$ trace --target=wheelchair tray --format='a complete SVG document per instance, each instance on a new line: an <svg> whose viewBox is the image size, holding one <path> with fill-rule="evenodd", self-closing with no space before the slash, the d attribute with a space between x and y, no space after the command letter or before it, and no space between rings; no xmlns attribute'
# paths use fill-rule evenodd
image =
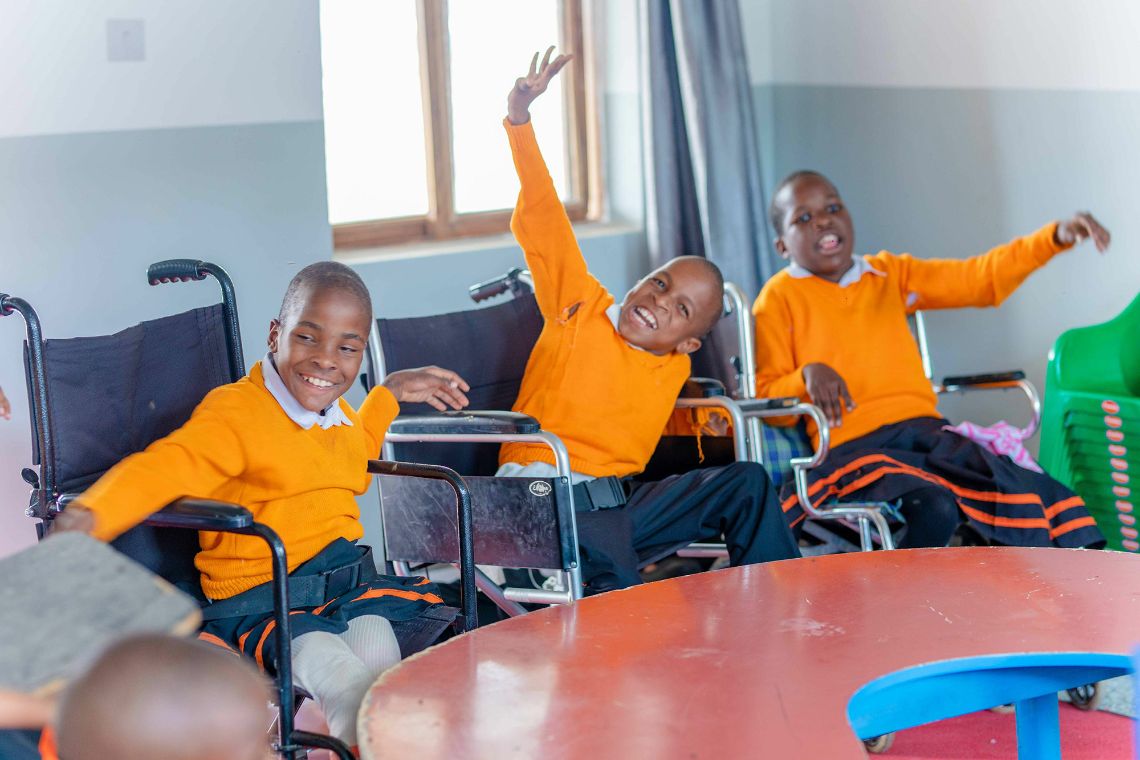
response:
<svg viewBox="0 0 1140 760"><path fill-rule="evenodd" d="M472 499L475 562L514 568L566 569L563 557L570 555L568 527L559 525L557 505L568 489L555 478L465 477ZM455 495L447 484L437 481L385 475L378 477L388 559L416 564L458 561Z"/></svg>
<svg viewBox="0 0 1140 760"><path fill-rule="evenodd" d="M150 632L189 635L196 630L200 620L199 603L102 542L80 533L57 533L28 549L0 560L0 609L4 609L4 621L0 628L0 687L29 693L52 694L85 669L107 645L126 634Z"/></svg>

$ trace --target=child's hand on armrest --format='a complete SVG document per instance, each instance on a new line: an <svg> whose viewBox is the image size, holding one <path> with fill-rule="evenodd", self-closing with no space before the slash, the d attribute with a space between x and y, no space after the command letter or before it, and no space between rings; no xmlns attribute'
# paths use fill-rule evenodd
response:
<svg viewBox="0 0 1140 760"><path fill-rule="evenodd" d="M1111 241L1111 234L1088 212L1079 212L1073 218L1059 223L1054 234L1055 242L1062 246L1075 246L1091 236L1098 251L1102 253L1106 251Z"/></svg>
<svg viewBox="0 0 1140 760"><path fill-rule="evenodd" d="M548 88L549 83L573 57L571 54L560 55L551 62L550 58L554 48L552 45L546 52L539 66L539 53L535 53L527 76L517 79L514 87L508 96L508 118L511 123L517 125L524 124L530 120L529 105Z"/></svg>
<svg viewBox="0 0 1140 760"><path fill-rule="evenodd" d="M457 410L465 407L470 403L463 392L471 390L469 385L455 372L434 366L398 371L388 375L382 384L401 402L426 403L440 411L447 411L448 406Z"/></svg>
<svg viewBox="0 0 1140 760"><path fill-rule="evenodd" d="M853 411L856 407L844 379L830 366L820 363L813 363L805 366L802 371L804 382L813 403L820 407L830 424L837 427L842 425L843 411Z"/></svg>

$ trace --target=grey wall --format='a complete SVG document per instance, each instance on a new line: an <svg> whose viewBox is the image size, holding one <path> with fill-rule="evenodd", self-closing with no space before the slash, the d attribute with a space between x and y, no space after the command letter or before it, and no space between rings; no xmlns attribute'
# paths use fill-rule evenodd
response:
<svg viewBox="0 0 1140 760"><path fill-rule="evenodd" d="M1102 321L1118 313L1140 290L1140 258L1136 253L1140 222L1131 209L1140 158L1133 147L1140 128L1140 92L832 86L772 84L756 86L756 99L766 117L761 138L774 147L766 169L770 185L793 169L814 168L836 181L855 220L857 249L868 253L884 249L927 257L965 257L1077 211L1090 208L1114 233L1114 248L1103 258L1088 244L1058 258L1036 274L1000 309L939 312L927 322L934 348L936 374L1024 367L1041 388L1047 353L1057 335L1070 327ZM950 400L943 407L950 415L983 418L1018 417L1005 398L966 405Z"/></svg>

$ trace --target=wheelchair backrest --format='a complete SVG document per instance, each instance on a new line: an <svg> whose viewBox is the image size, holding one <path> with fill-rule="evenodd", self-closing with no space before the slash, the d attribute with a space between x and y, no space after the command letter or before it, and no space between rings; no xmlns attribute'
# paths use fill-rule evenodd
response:
<svg viewBox="0 0 1140 760"><path fill-rule="evenodd" d="M398 370L434 364L454 370L469 383L470 409L509 410L515 404L527 362L543 326L543 319L533 295L525 295L490 307L427 317L399 319L378 319L376 325L381 355L376 362L371 345L366 380L370 387L382 380L382 375ZM492 475L498 467L498 444L402 444L394 444L395 459L448 466L464 475ZM409 415L436 413L427 404L403 405L402 412Z"/></svg>
<svg viewBox="0 0 1140 760"><path fill-rule="evenodd" d="M49 430L39 431L43 415L33 411L35 462L52 466L41 468L40 492L51 503L83 491L117 462L180 427L209 390L231 381L223 305L217 304L141 323L109 336L43 340L44 399ZM201 593L193 558L200 546L194 531L156 529L142 524L121 535L111 545L189 593ZM50 512L50 503L37 507L40 515ZM38 451L42 431L46 452Z"/></svg>
<svg viewBox="0 0 1140 760"><path fill-rule="evenodd" d="M52 426L52 462L56 483L47 485L57 493L77 492L89 485L114 464L180 427L207 392L230 381L221 304L145 322L108 336L44 340L44 366L48 387L46 399Z"/></svg>

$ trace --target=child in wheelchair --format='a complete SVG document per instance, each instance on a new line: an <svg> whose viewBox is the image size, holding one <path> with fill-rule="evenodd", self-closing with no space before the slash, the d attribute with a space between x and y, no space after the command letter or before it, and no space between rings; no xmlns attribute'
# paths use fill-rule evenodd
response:
<svg viewBox="0 0 1140 760"><path fill-rule="evenodd" d="M1110 235L1091 214L1083 213L966 260L926 260L885 252L856 258L852 220L834 184L818 173L803 170L787 177L775 191L770 210L777 251L791 263L766 283L754 305L758 361L757 393L762 396L799 396L819 405L830 421L831 451L825 464L812 472L811 497L815 505L832 499L898 502L908 528L901 547L945 546L964 519L983 540L1010 545L1078 547L1102 547L1104 540L1080 498L1050 477L1023 468L948 430L936 407L936 398L907 325L907 316L921 309L998 306L1033 272L1061 252L1090 237L1101 252L1108 247Z"/></svg>
<svg viewBox="0 0 1140 760"><path fill-rule="evenodd" d="M641 279L619 304L588 271L569 220L539 150L530 121L529 107L570 59L566 54L551 60L551 48L539 65L537 53L526 76L518 79L509 96L505 125L521 187L511 226L534 278L534 291L545 323L528 363L514 410L534 417L564 442L570 455L584 583L590 593L639 584L638 566L659 551L723 532L734 565L798 557L799 551L783 518L769 479L761 464L739 463L672 476L658 482L638 482L632 479L644 469L672 413L679 393L690 372L689 356L722 314L723 278L714 264L700 257L679 257ZM552 452L540 445L512 442L501 447L499 476L550 477L556 474Z"/></svg>
<svg viewBox="0 0 1140 760"><path fill-rule="evenodd" d="M117 464L58 517L57 529L84 531L108 541L179 497L190 496L242 504L280 536L287 550L291 576L328 576L325 604L291 614L293 683L313 696L325 714L331 733L349 745L356 745L356 713L367 689L381 671L398 661L401 654L389 620L410 620L443 603L431 585L424 579L377 576L355 543L364 534L354 496L366 492L370 482L366 463L378 455L384 434L403 401L426 402L440 409L465 407L467 384L455 373L434 367L392 373L370 393L358 411L341 398L357 377L372 321L371 299L360 278L345 265L325 261L303 268L288 286L278 317L270 323L267 354L241 381L210 391L184 426ZM201 591L216 607L228 604L235 614L207 621L203 634L251 657L272 672L276 654L270 589L271 563L263 544L254 536L202 531L195 563L201 574Z"/></svg>

